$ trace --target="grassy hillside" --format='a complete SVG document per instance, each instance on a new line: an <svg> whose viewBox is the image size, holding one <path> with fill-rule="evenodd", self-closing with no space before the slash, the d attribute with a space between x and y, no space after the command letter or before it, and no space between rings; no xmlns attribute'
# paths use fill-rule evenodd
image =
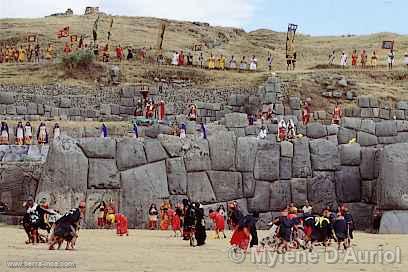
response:
<svg viewBox="0 0 408 272"><path fill-rule="evenodd" d="M270 51L274 58L273 70L278 71L285 71L285 45L286 33L280 33L264 29L254 31L247 33L240 29L235 28L215 27L190 22L176 21L169 20L163 46L166 57L170 58L173 51L181 49L188 53L195 44L208 44L202 49L205 59L211 54L229 56L233 55L239 60L244 54L248 59L254 54L258 59L260 71L256 73L247 73L208 71L192 68L165 67L160 69L153 65L137 63L127 63L121 65L125 81L129 82L148 81L152 79L147 76L153 73L168 73L174 71L196 79L195 83L205 86L255 86L267 77L266 57ZM336 37L314 37L298 34L296 42L296 47L298 54L298 70L303 71L311 69L317 65L327 63L328 55L332 50L340 51L345 50L350 55L353 49L367 49L369 56L374 49L380 57L379 65L386 65L385 58L387 51L380 49L383 40L396 40L397 62L401 63L403 54L408 50L408 37L390 33L381 33L366 36ZM56 32L65 26L70 26L72 34L85 35L90 43L92 27L96 16L73 16L69 17L50 17L34 19L0 19L0 45L6 41L17 40L24 41L29 33L35 33L39 35L39 40L43 47L50 42L56 46L58 54L62 56L62 49L66 39L57 39ZM21 65L9 64L0 66L0 83L9 84L38 84L60 82L67 84L94 85L94 78L69 77L61 70L59 65ZM111 43L112 47L117 45L152 48L147 55L155 56L160 19L143 17L113 17L114 21ZM100 44L105 44L111 17L106 16L101 18L98 31ZM198 52L194 52L194 58L198 59Z"/></svg>

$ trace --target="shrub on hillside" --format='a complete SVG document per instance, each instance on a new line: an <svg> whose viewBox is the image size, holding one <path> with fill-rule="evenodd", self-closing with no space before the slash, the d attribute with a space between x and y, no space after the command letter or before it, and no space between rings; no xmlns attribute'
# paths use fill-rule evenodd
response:
<svg viewBox="0 0 408 272"><path fill-rule="evenodd" d="M63 57L62 60L63 65L70 70L75 69L88 69L94 64L95 58L95 56L91 50L80 50Z"/></svg>

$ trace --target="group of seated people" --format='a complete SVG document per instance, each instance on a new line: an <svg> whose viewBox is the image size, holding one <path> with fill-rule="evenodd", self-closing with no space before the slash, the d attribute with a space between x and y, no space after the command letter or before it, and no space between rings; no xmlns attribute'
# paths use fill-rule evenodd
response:
<svg viewBox="0 0 408 272"><path fill-rule="evenodd" d="M22 121L19 121L16 127L14 132L15 138L15 145L31 145L33 142L33 129L29 121L24 126ZM45 123L41 122L37 130L36 138L38 144L47 144L49 141L48 132ZM5 145L12 144L10 141L10 131L7 122L1 122L0 133L0 144ZM55 140L57 138L61 136L60 130L59 123L55 123L53 130L53 136Z"/></svg>

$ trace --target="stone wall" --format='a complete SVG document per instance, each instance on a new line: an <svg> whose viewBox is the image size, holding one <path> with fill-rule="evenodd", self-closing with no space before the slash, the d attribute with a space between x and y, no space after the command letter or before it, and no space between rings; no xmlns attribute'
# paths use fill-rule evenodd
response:
<svg viewBox="0 0 408 272"><path fill-rule="evenodd" d="M31 121L42 120L103 121L112 121L127 120L134 115L138 100L142 98L139 87L127 86L116 88L107 87L96 89L83 89L58 85L42 86L10 86L0 86L0 118L4 120L17 120L22 119ZM223 105L227 105L229 96L234 94L255 93L255 90L223 89L197 89L189 87L182 88L170 86L165 86L161 92L151 89L148 96L156 101L162 100L166 102L166 113L169 121L174 121L174 114L187 114L189 103L196 103L200 105L201 112L200 121L213 121L223 117Z"/></svg>
<svg viewBox="0 0 408 272"><path fill-rule="evenodd" d="M120 211L128 215L131 227L144 227L147 219L147 209L152 202L160 204L163 199L171 199L173 203L187 197L194 201L199 200L205 204L206 209L234 200L239 202L244 211L261 213L261 222L265 222L292 201L301 207L307 198L318 212L327 205L335 207L340 203L345 203L355 215L358 228L363 229L370 227L370 219L375 204L386 210L400 209L406 206L388 205L382 202L381 194L391 190L387 187L381 187L383 176L387 176L387 167L382 156L388 157L386 150L394 145L387 146L378 143L379 137L386 137L383 131L390 131L389 126L397 126L397 121L388 121L377 123L372 134L377 140L377 144L368 146L357 143L346 143L342 130L346 129L358 134L361 130L361 124L351 126L347 117L343 122L346 127L326 126L315 122L306 127L306 136L292 141L277 142L274 134L269 134L266 140L258 140L253 136L246 136L246 132L256 129L245 124L244 114L233 113L226 116L227 129L220 126L210 128L208 140L200 139L197 134L190 134L187 139L181 139L175 136L161 134L154 138L136 139L128 138L114 139L92 138L75 140L70 138L65 138L52 144L41 178L37 192L37 199L44 197L51 200L51 205L61 210L66 210L78 204L81 199L87 199L89 211L86 221L89 228L94 226L95 216L91 211L95 206L95 201L103 199L113 199L118 205ZM394 179L399 183L404 173Z"/></svg>

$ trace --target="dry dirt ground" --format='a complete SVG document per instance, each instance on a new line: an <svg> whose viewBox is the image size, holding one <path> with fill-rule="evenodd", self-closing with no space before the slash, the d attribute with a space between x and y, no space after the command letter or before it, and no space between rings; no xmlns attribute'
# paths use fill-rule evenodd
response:
<svg viewBox="0 0 408 272"><path fill-rule="evenodd" d="M400 248L400 263L392 264L380 264L354 263L352 254L340 254L340 262L333 264L329 264L330 259L326 259L322 248L316 249L318 263L314 263L314 257L304 258L309 264L294 264L291 255L287 255L286 263L278 263L274 266L266 264L254 264L255 255L247 255L245 261L240 264L233 263L229 256L228 240L219 240L209 239L204 247L193 248L179 238L170 238L171 232L136 230L130 230L129 237L117 237L113 230L81 230L79 240L75 251L48 251L46 244L34 245L24 245L25 236L22 229L3 225L0 229L0 271L104 271L169 271L206 271L218 272L223 271L281 271L294 272L313 271L317 272L336 271L358 272L362 271L373 272L399 272L407 271L408 259L408 236L396 235L375 235L358 232L352 246L355 253L365 250L376 250L380 247L384 253L389 250L395 251L396 246ZM71 262L77 267L73 268L45 268L41 269L15 268L8 267L9 261L54 261ZM268 233L263 230L258 236L263 237ZM272 263L273 258L265 257L266 262ZM350 264L345 264L344 255L350 260ZM307 253L298 252L299 256L303 258ZM208 232L209 237L213 234Z"/></svg>

